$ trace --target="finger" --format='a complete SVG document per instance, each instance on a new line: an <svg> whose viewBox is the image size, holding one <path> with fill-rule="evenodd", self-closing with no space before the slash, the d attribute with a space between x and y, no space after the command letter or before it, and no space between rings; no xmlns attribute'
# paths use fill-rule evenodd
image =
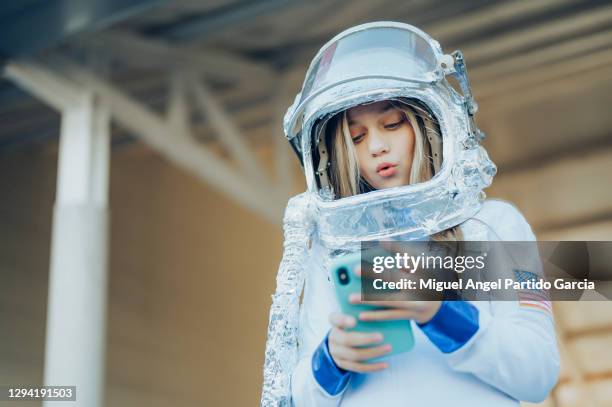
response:
<svg viewBox="0 0 612 407"><path fill-rule="evenodd" d="M390 309L386 310L368 311L360 313L359 319L365 321L372 321L395 320L410 319L414 319L416 315L414 311L402 309Z"/></svg>
<svg viewBox="0 0 612 407"><path fill-rule="evenodd" d="M343 345L354 347L355 346L361 346L370 345L382 342L384 338L381 333L350 332L343 332Z"/></svg>
<svg viewBox="0 0 612 407"><path fill-rule="evenodd" d="M344 329L351 328L355 326L356 322L355 318L349 315L344 314L337 312L332 312L329 317L329 321L333 326Z"/></svg>
<svg viewBox="0 0 612 407"><path fill-rule="evenodd" d="M403 305L406 303L410 303L410 301L400 300L402 299L394 300L367 300L363 299L360 293L351 293L348 299L350 304L358 304L378 307L399 308L397 307L405 308L409 308L409 306L404 307ZM383 298L390 298L392 295L385 293Z"/></svg>
<svg viewBox="0 0 612 407"><path fill-rule="evenodd" d="M384 300L379 300L377 301L360 301L364 304L380 307L393 308L399 308L413 310L417 311L422 310L426 308L426 301L412 301L398 300L394 301Z"/></svg>
<svg viewBox="0 0 612 407"><path fill-rule="evenodd" d="M357 277L361 277L361 265L357 265L353 270L353 272Z"/></svg>
<svg viewBox="0 0 612 407"><path fill-rule="evenodd" d="M341 346L346 346L347 338L347 332L341 329L334 327L330 332L328 337L328 341L330 350L331 352L332 347Z"/></svg>
<svg viewBox="0 0 612 407"><path fill-rule="evenodd" d="M356 362L365 361L374 358L382 356L391 352L392 348L390 344L384 344L384 345L362 348L342 346L337 346L333 348L333 351L330 348L330 354L332 351L334 358L339 359Z"/></svg>
<svg viewBox="0 0 612 407"><path fill-rule="evenodd" d="M392 351L392 346L389 344L383 344L383 345L364 348L352 348L356 350L357 356L355 361L365 361L385 355Z"/></svg>
<svg viewBox="0 0 612 407"><path fill-rule="evenodd" d="M351 293L349 296L349 303L354 304L362 303L361 298L361 294L359 293Z"/></svg>
<svg viewBox="0 0 612 407"><path fill-rule="evenodd" d="M384 338L382 334L377 332L368 333L362 332L352 332L333 327L330 332L328 338L330 345L348 346L350 347L372 345L382 342Z"/></svg>
<svg viewBox="0 0 612 407"><path fill-rule="evenodd" d="M358 301L360 302L369 305L378 307L397 308L401 303L401 301L397 301L379 300L375 300L371 301Z"/></svg>
<svg viewBox="0 0 612 407"><path fill-rule="evenodd" d="M338 365L344 369L355 372L364 373L380 371L388 368L388 364L383 362L375 363L361 363L343 360L338 360Z"/></svg>

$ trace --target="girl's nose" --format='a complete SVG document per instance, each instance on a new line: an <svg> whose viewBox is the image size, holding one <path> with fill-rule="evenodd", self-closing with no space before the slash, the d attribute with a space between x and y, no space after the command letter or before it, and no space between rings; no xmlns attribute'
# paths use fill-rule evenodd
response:
<svg viewBox="0 0 612 407"><path fill-rule="evenodd" d="M372 131L368 138L368 146L369 150L373 157L376 157L383 153L389 152L389 146L384 137L376 131Z"/></svg>

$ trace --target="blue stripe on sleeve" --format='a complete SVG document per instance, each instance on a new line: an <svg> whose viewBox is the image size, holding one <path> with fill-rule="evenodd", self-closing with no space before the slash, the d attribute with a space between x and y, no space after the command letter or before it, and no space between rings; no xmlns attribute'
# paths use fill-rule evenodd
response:
<svg viewBox="0 0 612 407"><path fill-rule="evenodd" d="M479 329L479 311L474 305L468 302L467 301L443 301L439 310L430 321L424 324L417 324L431 341L435 345L444 353L450 353L462 347Z"/></svg>
<svg viewBox="0 0 612 407"><path fill-rule="evenodd" d="M324 339L315 351L312 358L312 368L314 377L318 383L326 392L332 396L336 395L343 391L347 384L350 378L350 372L340 368L335 363L329 352L328 341L328 335L326 335Z"/></svg>

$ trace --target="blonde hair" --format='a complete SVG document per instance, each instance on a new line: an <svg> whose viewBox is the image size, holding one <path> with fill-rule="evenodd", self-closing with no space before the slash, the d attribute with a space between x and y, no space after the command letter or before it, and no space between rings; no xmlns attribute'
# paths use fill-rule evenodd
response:
<svg viewBox="0 0 612 407"><path fill-rule="evenodd" d="M342 198L369 191L374 189L362 178L359 170L358 159L348 126L347 111L345 110L331 118L324 126L322 132L325 136L325 143L329 152L330 166L330 183L337 198ZM440 132L438 122L423 108L417 104L397 101L390 101L393 106L403 114L413 130L415 137L414 150L409 182L411 184L421 183L430 180L435 174L433 162L432 151L429 135L433 134L438 138ZM458 241L464 239L458 226L433 234L431 238L436 241ZM425 121L421 119L422 115L429 115L432 128L424 126Z"/></svg>

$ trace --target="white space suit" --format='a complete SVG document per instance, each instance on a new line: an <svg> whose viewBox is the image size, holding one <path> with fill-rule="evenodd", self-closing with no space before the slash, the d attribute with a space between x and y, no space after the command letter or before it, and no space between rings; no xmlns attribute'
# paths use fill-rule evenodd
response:
<svg viewBox="0 0 612 407"><path fill-rule="evenodd" d="M300 342L299 361L292 375L291 388L294 406L349 406L353 407L388 406L519 406L518 400L537 402L544 400L558 379L559 360L552 314L545 309L523 306L518 302L472 302L478 310L475 333L454 350L446 353L445 342L438 347L429 337L451 335L456 323L470 323L443 309L430 323L443 319L430 332L414 325L415 347L409 352L389 358L389 368L380 372L368 374L351 373L346 385L336 395L330 395L314 377L312 365L313 354L331 328L327 315L339 309L327 271L321 265L321 247L316 241L309 253L308 272L300 316ZM465 240L479 240L530 241L535 239L530 227L518 210L506 202L488 199L479 212L461 225Z"/></svg>

